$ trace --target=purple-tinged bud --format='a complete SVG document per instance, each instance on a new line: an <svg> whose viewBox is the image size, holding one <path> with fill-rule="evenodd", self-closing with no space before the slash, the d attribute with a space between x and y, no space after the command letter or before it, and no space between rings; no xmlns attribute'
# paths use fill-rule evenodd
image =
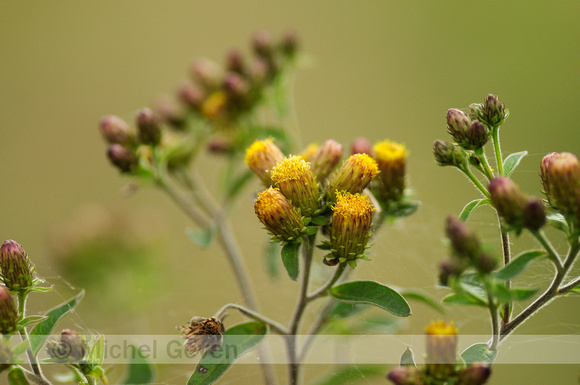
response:
<svg viewBox="0 0 580 385"><path fill-rule="evenodd" d="M131 144L134 140L134 136L126 122L116 116L110 116L102 117L99 123L100 132L105 141L110 144L118 143L119 144Z"/></svg>
<svg viewBox="0 0 580 385"><path fill-rule="evenodd" d="M249 168L261 179L265 186L271 186L273 183L270 174L271 169L275 167L277 163L282 161L284 157L279 148L274 144L272 139L268 139L254 142L246 151L245 161Z"/></svg>
<svg viewBox="0 0 580 385"><path fill-rule="evenodd" d="M327 190L329 194L329 202L333 202L336 198L336 192L345 191L353 194L362 192L379 172L377 162L367 154L353 154L345 161L328 185Z"/></svg>
<svg viewBox="0 0 580 385"><path fill-rule="evenodd" d="M0 260L1 280L8 290L12 292L25 292L34 286L34 267L30 261L28 255L18 243L12 240L6 240L0 248Z"/></svg>
<svg viewBox="0 0 580 385"><path fill-rule="evenodd" d="M119 169L122 173L128 173L134 170L134 169L138 164L138 159L136 155L133 151L128 148L118 144L113 144L108 147L107 151L107 155L112 164Z"/></svg>
<svg viewBox="0 0 580 385"><path fill-rule="evenodd" d="M172 96L164 95L157 98L156 99L153 104L153 109L160 120L169 124L173 127L177 129L183 128L185 122L183 106L180 106L178 102Z"/></svg>
<svg viewBox="0 0 580 385"><path fill-rule="evenodd" d="M477 149L481 148L488 142L489 138L489 133L488 129L486 125L475 119L469 126L465 132L466 140L465 147L468 149Z"/></svg>
<svg viewBox="0 0 580 385"><path fill-rule="evenodd" d="M219 68L216 63L206 58L200 58L193 63L190 68L192 78L204 87L209 89L213 89L219 86L220 80L220 72Z"/></svg>
<svg viewBox="0 0 580 385"><path fill-rule="evenodd" d="M554 152L543 157L540 168L540 175L545 194L551 206L566 215L577 213L580 209L580 207L576 202L577 197L580 187L580 163L577 158L573 154L565 152L559 153Z"/></svg>
<svg viewBox="0 0 580 385"><path fill-rule="evenodd" d="M243 56L239 50L235 49L236 50L231 50L228 54L226 58L226 68L228 71L237 73L242 75L246 73L246 65Z"/></svg>
<svg viewBox="0 0 580 385"><path fill-rule="evenodd" d="M233 98L239 99L244 97L248 93L249 88L245 80L239 74L235 73L230 73L226 75L226 76L223 82L223 87L227 94Z"/></svg>
<svg viewBox="0 0 580 385"><path fill-rule="evenodd" d="M284 54L288 57L293 57L297 51L299 43L298 44L298 39L297 35L295 31L288 31L282 36L281 45L281 49Z"/></svg>
<svg viewBox="0 0 580 385"><path fill-rule="evenodd" d="M136 120L136 124L138 129L138 134L139 140L142 144L151 145L156 145L160 143L161 137L161 130L158 119L153 112L153 111L148 108L142 108L137 114Z"/></svg>
<svg viewBox="0 0 580 385"><path fill-rule="evenodd" d="M309 161L311 164L312 171L319 180L324 180L334 169L340 160L342 155L343 149L342 145L333 140L327 140L319 147L317 149L312 156Z"/></svg>
<svg viewBox="0 0 580 385"><path fill-rule="evenodd" d="M467 142L466 133L468 128L471 124L471 118L464 112L458 109L449 109L446 116L448 132L453 138L456 143L461 145Z"/></svg>
<svg viewBox="0 0 580 385"><path fill-rule="evenodd" d="M509 110L505 108L504 104L500 102L499 98L495 95L489 94L485 99L483 104L470 104L471 114L479 120L491 127L496 127L502 124L509 116Z"/></svg>
<svg viewBox="0 0 580 385"><path fill-rule="evenodd" d="M196 84L184 84L179 90L179 97L182 102L194 110L199 110L204 100L206 95L204 89Z"/></svg>
<svg viewBox="0 0 580 385"><path fill-rule="evenodd" d="M80 363L86 355L88 351L88 347L85 337L70 329L64 329L58 338L54 338L47 341L47 352L48 356L57 361L63 363Z"/></svg>
<svg viewBox="0 0 580 385"><path fill-rule="evenodd" d="M456 146L450 142L439 140L435 140L433 147L433 153L436 161L439 166L456 166L454 159L453 153Z"/></svg>
<svg viewBox="0 0 580 385"><path fill-rule="evenodd" d="M265 84L268 80L271 74L272 69L268 61L261 58L258 58L251 63L250 69L250 73L249 77L253 83L259 86Z"/></svg>
<svg viewBox="0 0 580 385"><path fill-rule="evenodd" d="M489 185L489 191L492 203L499 215L499 216L503 218L507 224L514 226L521 226L523 218L523 211L527 201L527 197L522 193L517 185L510 179L501 176L492 179Z"/></svg>
<svg viewBox="0 0 580 385"><path fill-rule="evenodd" d="M475 266L478 271L483 274L489 274L494 271L497 266L497 262L496 258L485 252L481 252L476 258L474 262L475 262Z"/></svg>
<svg viewBox="0 0 580 385"><path fill-rule="evenodd" d="M302 236L303 223L301 214L299 212L278 189L270 187L258 195L254 205L254 210L256 215L260 221L272 235L272 239L284 242L290 242L295 241Z"/></svg>
<svg viewBox="0 0 580 385"><path fill-rule="evenodd" d="M442 261L439 266L439 283L444 286L448 286L450 277L456 277L461 275L465 268L465 264L461 261L456 258L450 258Z"/></svg>
<svg viewBox="0 0 580 385"><path fill-rule="evenodd" d="M0 285L0 334L7 335L11 333L15 330L18 316L15 304L13 299L10 293L6 287Z"/></svg>
<svg viewBox="0 0 580 385"><path fill-rule="evenodd" d="M452 249L459 258L466 258L473 261L480 253L481 249L479 240L475 233L462 221L452 216L448 216L446 222L446 228L445 228L447 236L451 242Z"/></svg>
<svg viewBox="0 0 580 385"><path fill-rule="evenodd" d="M475 363L470 365L466 368L461 370L458 376L458 380L457 385L482 385L486 383L489 378L491 374L491 369L490 365L486 364L479 363Z"/></svg>
<svg viewBox="0 0 580 385"><path fill-rule="evenodd" d="M431 322L426 329L426 370L428 375L440 380L446 380L454 374L457 360L457 347L458 343L457 330L453 322L445 322L440 320Z"/></svg>
<svg viewBox="0 0 580 385"><path fill-rule="evenodd" d="M272 39L271 35L268 31L264 30L258 30L253 34L251 42L252 43L252 47L256 55L263 57L270 57L273 51L272 48Z"/></svg>
<svg viewBox="0 0 580 385"><path fill-rule="evenodd" d="M206 147L209 152L216 154L227 154L232 153L234 148L230 140L220 137L214 137L209 140Z"/></svg>
<svg viewBox="0 0 580 385"><path fill-rule="evenodd" d="M425 384L422 378L422 374L416 367L412 366L401 366L395 368L388 372L387 379L396 385L421 385Z"/></svg>
<svg viewBox="0 0 580 385"><path fill-rule="evenodd" d="M367 154L372 156L373 155L372 150L372 146L369 140L363 137L359 137L355 139L354 139L351 145L351 155L362 153Z"/></svg>
<svg viewBox="0 0 580 385"><path fill-rule="evenodd" d="M546 222L546 215L544 203L540 199L535 197L531 197L527 201L523 211L523 226L531 230L539 230Z"/></svg>
<svg viewBox="0 0 580 385"><path fill-rule="evenodd" d="M0 339L0 373L9 368L16 363L14 355L8 343L4 339Z"/></svg>

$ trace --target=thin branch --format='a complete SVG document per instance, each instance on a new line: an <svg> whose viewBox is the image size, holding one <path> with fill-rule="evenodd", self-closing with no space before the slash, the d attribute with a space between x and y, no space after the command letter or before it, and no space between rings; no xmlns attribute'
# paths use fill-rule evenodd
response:
<svg viewBox="0 0 580 385"><path fill-rule="evenodd" d="M271 330L278 334L283 336L288 335L289 332L288 329L279 323L259 313L244 307L240 305L234 304L227 304L220 309L216 314L215 317L219 319L223 317L225 312L229 309L233 309L237 310L241 313L250 318L263 323L270 326Z"/></svg>
<svg viewBox="0 0 580 385"><path fill-rule="evenodd" d="M334 272L333 276L322 286L318 289L306 297L306 301L309 302L327 294L328 290L339 280L345 270L347 263L345 262L339 264Z"/></svg>

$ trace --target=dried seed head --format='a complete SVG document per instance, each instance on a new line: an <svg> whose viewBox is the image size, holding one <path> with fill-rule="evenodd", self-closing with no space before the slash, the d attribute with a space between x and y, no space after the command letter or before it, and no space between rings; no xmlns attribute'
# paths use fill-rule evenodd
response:
<svg viewBox="0 0 580 385"><path fill-rule="evenodd" d="M299 156L291 156L284 159L275 166L271 171L271 177L276 186L290 201L292 205L300 209L302 215L306 217L312 217L316 211L320 208L320 198L319 185L310 167L310 163L306 162Z"/></svg>
<svg viewBox="0 0 580 385"><path fill-rule="evenodd" d="M252 47L257 56L266 57L270 57L273 52L273 47L271 34L265 30L257 30L253 35L251 41Z"/></svg>
<svg viewBox="0 0 580 385"><path fill-rule="evenodd" d="M258 195L254 205L254 210L257 217L277 241L288 242L294 241L300 238L302 234L303 225L302 216L296 208L292 206L286 197L277 189L271 187Z"/></svg>
<svg viewBox="0 0 580 385"><path fill-rule="evenodd" d="M270 174L271 169L279 162L283 160L284 156L278 147L274 144L272 139L268 139L254 142L246 151L245 161L248 166L262 181L267 187L273 184Z"/></svg>
<svg viewBox="0 0 580 385"><path fill-rule="evenodd" d="M34 265L30 262L28 254L24 250L18 243L12 240L6 240L0 248L0 262L1 278L4 285L10 292L25 292L33 287L34 279Z"/></svg>
<svg viewBox="0 0 580 385"><path fill-rule="evenodd" d="M224 330L224 326L220 320L214 317L210 318L197 317L193 317L189 324L177 327L179 331L182 332L182 336L185 340L184 345L191 354L195 354L209 349L212 351L217 351L220 349L222 342Z"/></svg>
<svg viewBox="0 0 580 385"><path fill-rule="evenodd" d="M294 56L298 49L299 44L297 35L295 31L291 30L290 31L286 31L282 37L280 45L283 54L290 58Z"/></svg>

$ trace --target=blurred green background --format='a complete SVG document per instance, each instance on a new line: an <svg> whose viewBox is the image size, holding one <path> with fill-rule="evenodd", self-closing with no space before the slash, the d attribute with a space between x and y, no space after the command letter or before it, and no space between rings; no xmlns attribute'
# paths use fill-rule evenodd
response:
<svg viewBox="0 0 580 385"><path fill-rule="evenodd" d="M417 214L383 230L376 238L370 262L361 263L356 276L400 287L419 288L440 298L442 291L434 288L437 263L448 253L442 241L444 216L459 213L464 204L478 195L455 170L436 167L430 149L435 138L446 139L445 114L449 107L463 108L493 92L500 96L513 113L502 129L503 154L524 150L530 151L513 178L529 193L539 195L538 165L542 156L551 151L570 151L580 155L580 133L577 116L580 82L579 60L580 2L573 0L554 2L514 1L383 2L151 1L56 1L0 1L0 238L18 240L30 254L40 274L58 289L50 295L31 300L33 309L44 310L75 293L75 286L87 287L86 298L68 326L111 334L170 334L193 315L211 315L224 303L241 301L230 271L216 246L202 252L187 239L183 231L188 221L161 192L146 187L129 197L119 192L127 182L109 164L96 126L101 116L113 113L131 122L137 109L148 104L159 94L172 92L187 75L187 66L200 55L220 62L231 47L247 48L250 33L262 27L278 36L289 27L298 31L303 51L312 57L312 67L299 71L294 88L301 138L305 144L333 138L347 146L355 136L365 136L373 142L387 138L407 144L411 154L409 161L410 182L422 206ZM265 237L253 212L250 188L235 209L234 223L265 313L280 320L288 319L296 293L296 284L283 279L273 282L265 272L261 252ZM67 230L80 240L98 228L100 221L112 221L148 246L146 251L125 244L134 257L120 262L113 256L88 256L94 265L109 266L110 277L98 283L74 281L80 266L57 259L55 251L67 245ZM543 366L497 365L490 384L537 384L576 383L580 365ZM576 334L580 333L578 298L559 299L517 331L522 334ZM488 333L487 315L483 310L451 309L444 319L454 319L462 334ZM421 334L428 321L441 316L419 303L404 332ZM491 210L482 210L472 220L485 239L495 242L497 232ZM225 377L222 383L253 384L257 367L243 367ZM525 285L547 285L548 265L540 265L521 281ZM159 381L184 384L189 366L161 371ZM209 179L217 161L207 156L200 168ZM515 250L533 244L525 237L515 243ZM321 368L307 368L309 378Z"/></svg>

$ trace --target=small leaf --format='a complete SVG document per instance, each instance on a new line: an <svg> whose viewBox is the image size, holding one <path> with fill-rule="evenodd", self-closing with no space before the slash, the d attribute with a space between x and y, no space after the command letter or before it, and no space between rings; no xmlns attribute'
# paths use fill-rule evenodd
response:
<svg viewBox="0 0 580 385"><path fill-rule="evenodd" d="M400 361L400 366L416 366L415 363L413 354L412 350L408 347L402 355Z"/></svg>
<svg viewBox="0 0 580 385"><path fill-rule="evenodd" d="M377 282L371 281L355 281L342 284L331 288L328 293L340 301L351 303L371 304L381 308L397 316L404 317L411 315L411 310L408 304L402 295L390 288Z"/></svg>
<svg viewBox="0 0 580 385"><path fill-rule="evenodd" d="M216 352L207 351L196 366L194 371L188 381L186 385L208 385L215 382L227 371L234 361L261 341L267 332L267 327L263 324L256 322L248 322L231 327L225 332L221 348Z"/></svg>
<svg viewBox="0 0 580 385"><path fill-rule="evenodd" d="M479 207L487 204L491 204L491 201L489 199L485 198L486 199L480 199L474 200L468 203L462 210L459 216L459 220L463 221L463 222L467 221L474 211Z"/></svg>
<svg viewBox="0 0 580 385"><path fill-rule="evenodd" d="M383 215L385 216L398 218L403 217L409 216L419 209L420 205L420 202L414 201L403 201L393 206L387 207Z"/></svg>
<svg viewBox="0 0 580 385"><path fill-rule="evenodd" d="M546 252L542 250L530 250L521 253L501 269L493 274L494 278L501 280L508 280L512 279L521 273L535 260L539 258L547 256Z"/></svg>
<svg viewBox="0 0 580 385"><path fill-rule="evenodd" d="M153 379L154 374L153 367L149 364L147 360L143 354L138 348L133 345L129 345L131 352L130 351L131 356L130 365L128 365L128 371L125 376L125 379L120 383L125 384L149 384Z"/></svg>
<svg viewBox="0 0 580 385"><path fill-rule="evenodd" d="M46 293L52 291L54 287L54 285L49 286L51 287L39 287L37 286L30 289L30 292Z"/></svg>
<svg viewBox="0 0 580 385"><path fill-rule="evenodd" d="M355 365L351 366L343 366L331 369L329 372L314 380L313 385L348 385L356 383L358 380L362 383L367 383L369 382L367 378L374 377L383 377L385 373L384 368L380 366L362 365Z"/></svg>
<svg viewBox="0 0 580 385"><path fill-rule="evenodd" d="M442 303L450 305L473 305L478 306L487 307L487 302L483 301L479 298L474 296L467 293L454 293L447 296L442 299Z"/></svg>
<svg viewBox="0 0 580 385"><path fill-rule="evenodd" d="M511 288L510 291L510 296L513 301L524 300L525 300L533 296L537 293L539 289L527 288Z"/></svg>
<svg viewBox="0 0 580 385"><path fill-rule="evenodd" d="M328 241L324 241L323 243L316 246L318 248L322 250L331 250L331 245Z"/></svg>
<svg viewBox="0 0 580 385"><path fill-rule="evenodd" d="M482 362L486 362L492 364L495 359L497 355L497 351L489 350L487 344L483 343L477 343L472 345L466 349L461 353L461 357L468 366L473 363Z"/></svg>
<svg viewBox="0 0 580 385"><path fill-rule="evenodd" d="M312 235L316 233L318 229L318 227L316 226L307 226L305 230L304 229L303 234L308 235Z"/></svg>
<svg viewBox="0 0 580 385"><path fill-rule="evenodd" d="M290 278L295 281L298 277L299 271L299 253L301 244L296 242L292 242L294 243L289 243L284 246L281 251L282 260L283 264L287 271Z"/></svg>
<svg viewBox="0 0 580 385"><path fill-rule="evenodd" d="M201 229L197 230L187 226L186 231L186 235L199 247L203 249L208 247L212 244L215 237L216 229L213 227L209 227L205 229Z"/></svg>
<svg viewBox="0 0 580 385"><path fill-rule="evenodd" d="M547 213L546 217L547 221L547 224L552 226L561 231L567 234L568 234L569 230L566 220L563 215L559 213L551 212L552 213Z"/></svg>
<svg viewBox="0 0 580 385"><path fill-rule="evenodd" d="M102 365L104 357L104 346L105 340L103 334L97 338L90 350L87 360L89 363L97 367Z"/></svg>
<svg viewBox="0 0 580 385"><path fill-rule="evenodd" d="M266 269L270 277L270 278L274 280L278 278L279 274L279 263L280 259L279 257L281 250L279 243L268 242L266 248L264 255L265 259Z"/></svg>
<svg viewBox="0 0 580 385"><path fill-rule="evenodd" d="M519 164L522 158L529 153L526 151L522 151L524 152L519 152L511 154L505 158L504 162L503 163L503 168L504 176L506 177L510 177L515 170L516 168Z"/></svg>
<svg viewBox="0 0 580 385"><path fill-rule="evenodd" d="M311 222L319 226L327 224L329 220L330 219L324 216L316 216L311 219Z"/></svg>
<svg viewBox="0 0 580 385"><path fill-rule="evenodd" d="M17 357L25 352L28 347L28 342L25 341L21 343L12 348L12 352L14 357Z"/></svg>
<svg viewBox="0 0 580 385"><path fill-rule="evenodd" d="M575 287L571 289L570 288L570 292L578 294L580 294L580 285L579 285Z"/></svg>
<svg viewBox="0 0 580 385"><path fill-rule="evenodd" d="M49 317L45 316L30 316L23 319L18 323L18 327L22 328L45 320Z"/></svg>
<svg viewBox="0 0 580 385"><path fill-rule="evenodd" d="M58 322L75 308L83 297L84 295L84 290L68 301L59 305L45 313L47 319L37 324L30 332L30 345L32 351L35 357L48 338Z"/></svg>
<svg viewBox="0 0 580 385"><path fill-rule="evenodd" d="M10 371L8 375L8 380L10 384L11 385L29 385L23 370L20 367L14 366Z"/></svg>
<svg viewBox="0 0 580 385"><path fill-rule="evenodd" d="M442 313L445 313L445 309L431 297L423 293L418 291L408 290L403 290L399 292L408 300L416 300L425 304Z"/></svg>

